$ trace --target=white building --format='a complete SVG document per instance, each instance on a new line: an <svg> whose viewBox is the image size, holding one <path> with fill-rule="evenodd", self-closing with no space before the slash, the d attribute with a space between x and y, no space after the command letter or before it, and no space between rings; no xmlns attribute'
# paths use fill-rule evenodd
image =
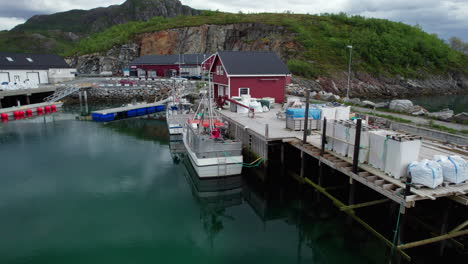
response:
<svg viewBox="0 0 468 264"><path fill-rule="evenodd" d="M57 55L47 54L24 54L4 52L0 52L0 85L7 85L11 87L18 86L26 86L32 88L36 87L40 84L44 84L55 83L72 80L74 79L76 70L71 68L63 59Z"/></svg>

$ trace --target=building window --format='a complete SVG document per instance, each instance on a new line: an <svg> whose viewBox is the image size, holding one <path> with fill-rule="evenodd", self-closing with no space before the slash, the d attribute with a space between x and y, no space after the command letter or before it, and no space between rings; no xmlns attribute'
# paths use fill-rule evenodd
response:
<svg viewBox="0 0 468 264"><path fill-rule="evenodd" d="M224 73L222 65L217 65L216 71L217 75L224 75Z"/></svg>
<svg viewBox="0 0 468 264"><path fill-rule="evenodd" d="M239 88L239 96L244 95L249 95L250 93L250 88Z"/></svg>
<svg viewBox="0 0 468 264"><path fill-rule="evenodd" d="M26 58L27 60L28 61L32 63L34 61L30 58Z"/></svg>
<svg viewBox="0 0 468 264"><path fill-rule="evenodd" d="M11 62L15 61L10 57L6 57L7 60Z"/></svg>

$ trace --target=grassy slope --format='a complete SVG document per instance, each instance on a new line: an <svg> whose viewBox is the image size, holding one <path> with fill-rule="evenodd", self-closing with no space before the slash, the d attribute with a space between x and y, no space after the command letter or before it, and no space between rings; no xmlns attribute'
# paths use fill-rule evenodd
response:
<svg viewBox="0 0 468 264"><path fill-rule="evenodd" d="M152 32L172 28L195 26L206 24L225 24L254 22L284 26L298 34L297 41L305 47L306 51L298 58L289 61L288 65L293 72L302 76L311 77L336 71L346 69L348 56L346 46L353 45L353 69L378 74L400 75L413 77L428 73L444 73L448 71L454 71L468 73L468 56L464 55L453 50L436 36L425 33L419 28L404 24L381 19L364 18L359 16L350 17L344 14L330 15L272 14L268 13L258 14L234 14L210 11L205 11L199 16L184 16L166 19L161 17L155 17L151 20L146 22L132 22L114 26L102 32L92 35L76 44L62 42L58 51L61 55L68 56L76 54L85 54L107 50L116 45L125 43L139 33ZM3 45L0 37L0 51Z"/></svg>
<svg viewBox="0 0 468 264"><path fill-rule="evenodd" d="M449 71L459 71L468 73L468 56L464 55L453 50L436 36L425 33L419 28L404 24L381 19L368 19L358 16L349 17L344 14L319 16L313 15L285 14L234 14L206 11L201 16L181 17L166 19L157 17L147 22L134 22L115 26L107 30L84 39L66 55L88 53L107 50L115 45L125 43L136 34L180 27L193 26L205 24L224 24L254 22L284 26L299 34L297 40L306 48L306 52L301 57L287 63L292 71L307 77L311 77L338 69L345 69L347 62L347 45L353 45L353 66L359 70L374 73L380 73L399 74L407 76L416 76L424 72L433 73L443 73Z"/></svg>

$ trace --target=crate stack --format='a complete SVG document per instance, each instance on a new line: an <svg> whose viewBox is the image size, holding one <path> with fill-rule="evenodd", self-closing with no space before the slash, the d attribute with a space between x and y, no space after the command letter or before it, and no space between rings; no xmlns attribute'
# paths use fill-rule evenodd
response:
<svg viewBox="0 0 468 264"><path fill-rule="evenodd" d="M286 128L296 131L303 131L305 126L305 108L291 108L286 110ZM320 125L321 109L309 108L308 123L308 130L316 130L320 129Z"/></svg>
<svg viewBox="0 0 468 264"><path fill-rule="evenodd" d="M361 129L360 140L359 161L359 163L363 163L368 162L369 156L369 147L370 141L369 136L369 132L373 130L372 128L366 125L362 125ZM354 146L356 138L356 126L354 123L349 129L349 138L348 143L352 144L353 145L348 145L348 151L347 156L352 159L353 159L354 151Z"/></svg>
<svg viewBox="0 0 468 264"><path fill-rule="evenodd" d="M385 130L369 131L370 147L369 164L374 167L383 171L387 174L397 179L405 176L409 164L414 161L418 160L422 142L421 141L421 137L409 134L404 134Z"/></svg>

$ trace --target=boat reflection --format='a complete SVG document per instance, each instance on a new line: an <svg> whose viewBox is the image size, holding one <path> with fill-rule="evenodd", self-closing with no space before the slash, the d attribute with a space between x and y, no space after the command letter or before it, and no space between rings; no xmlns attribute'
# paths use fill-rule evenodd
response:
<svg viewBox="0 0 468 264"><path fill-rule="evenodd" d="M186 153L179 153L181 159L187 170L186 178L191 187L193 196L199 205L200 211L200 221L207 236L207 239L212 249L213 247L215 238L224 228L224 221L235 221L234 217L228 214L227 208L241 205L243 201L242 196L242 176L239 175L227 177L203 179L199 178Z"/></svg>

